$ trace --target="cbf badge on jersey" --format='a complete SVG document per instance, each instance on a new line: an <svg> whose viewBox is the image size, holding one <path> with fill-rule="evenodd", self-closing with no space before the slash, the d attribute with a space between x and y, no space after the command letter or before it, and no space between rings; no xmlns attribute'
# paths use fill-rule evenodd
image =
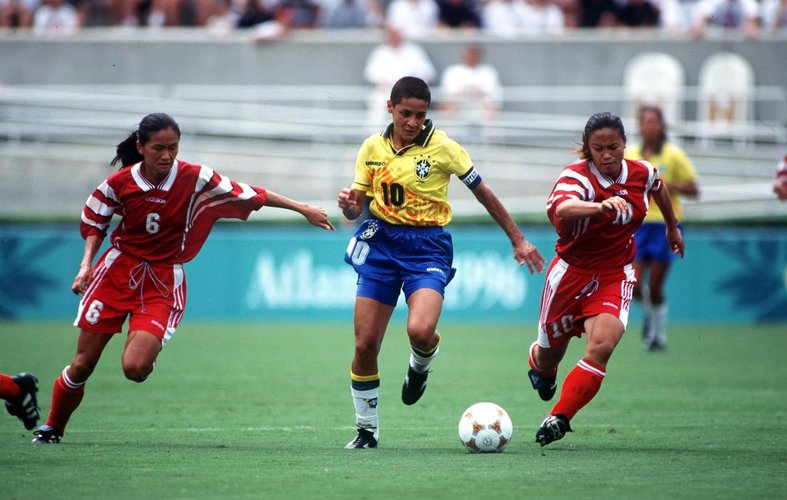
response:
<svg viewBox="0 0 787 500"><path fill-rule="evenodd" d="M425 181L429 175L432 167L431 161L430 157L426 156L419 156L415 158L415 175L419 181Z"/></svg>

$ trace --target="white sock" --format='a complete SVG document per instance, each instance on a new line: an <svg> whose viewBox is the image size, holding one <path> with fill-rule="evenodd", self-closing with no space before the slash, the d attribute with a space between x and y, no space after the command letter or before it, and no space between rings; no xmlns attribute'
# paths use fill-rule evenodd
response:
<svg viewBox="0 0 787 500"><path fill-rule="evenodd" d="M652 333L651 340L657 341L663 345L666 344L666 331L667 309L667 304L664 303L657 306L653 306L651 314L652 322Z"/></svg>
<svg viewBox="0 0 787 500"><path fill-rule="evenodd" d="M428 371L432 362L439 352L439 347L438 345L430 355L426 356L418 352L411 346L411 351L409 361L409 366L415 371L419 373L424 373Z"/></svg>
<svg viewBox="0 0 787 500"><path fill-rule="evenodd" d="M372 431L375 439L379 440L379 427L377 406L378 400L379 388L377 387L372 389L362 390L351 388L356 417L356 424L357 428Z"/></svg>

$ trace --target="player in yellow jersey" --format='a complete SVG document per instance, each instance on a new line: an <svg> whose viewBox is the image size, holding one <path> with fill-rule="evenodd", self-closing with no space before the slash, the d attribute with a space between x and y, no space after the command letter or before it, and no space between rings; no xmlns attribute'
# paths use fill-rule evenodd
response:
<svg viewBox="0 0 787 500"><path fill-rule="evenodd" d="M359 226L347 249L345 261L352 265L358 274L354 319L355 351L351 369L351 391L355 407L357 436L345 447L349 449L376 448L379 438L377 404L380 379L377 360L385 332L401 291L404 291L408 308L407 331L411 347L408 370L402 389L402 401L408 405L414 404L424 392L430 365L438 352L440 336L436 329L441 312L445 288L454 275L451 235L443 229L451 220L452 213L447 194L450 177L455 174L472 192L510 239L514 258L533 273L544 270L545 260L536 248L528 242L494 192L481 179L466 151L426 119L432 97L428 85L417 77L403 77L394 84L387 107L393 121L383 133L371 136L362 145L357 156L354 180L351 187L342 189L338 196L338 205L347 219L358 219L368 196L370 217Z"/></svg>
<svg viewBox="0 0 787 500"><path fill-rule="evenodd" d="M635 234L636 245L637 249L634 266L638 279L634 292L634 297L641 300L645 311L644 337L646 348L650 351L663 350L666 344L666 327L667 305L664 291L664 287L670 266L675 256L666 240L664 218L657 205L651 203L643 223ZM680 196L697 197L699 193L696 170L683 150L667 141L666 124L661 109L654 106L642 106L639 111L639 132L643 143L633 145L626 153L626 158L647 160L657 168L662 180L667 186L672 197L673 209L679 221L682 217Z"/></svg>

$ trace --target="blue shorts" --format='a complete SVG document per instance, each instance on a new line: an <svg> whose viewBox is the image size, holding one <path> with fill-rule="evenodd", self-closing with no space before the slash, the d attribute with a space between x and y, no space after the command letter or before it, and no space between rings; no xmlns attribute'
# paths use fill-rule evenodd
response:
<svg viewBox="0 0 787 500"><path fill-rule="evenodd" d="M386 304L396 306L400 291L404 291L406 300L417 289L428 288L433 289L444 295L445 288L454 276L456 270L452 268L453 256L453 245L451 235L439 226L420 227L392 225L376 219L368 219L361 224L348 245L344 260L354 268L359 275L356 296L372 298Z"/></svg>
<svg viewBox="0 0 787 500"><path fill-rule="evenodd" d="M636 253L635 260L641 261L672 262L676 257L669 245L666 238L666 224L657 222L655 223L643 223L635 233Z"/></svg>

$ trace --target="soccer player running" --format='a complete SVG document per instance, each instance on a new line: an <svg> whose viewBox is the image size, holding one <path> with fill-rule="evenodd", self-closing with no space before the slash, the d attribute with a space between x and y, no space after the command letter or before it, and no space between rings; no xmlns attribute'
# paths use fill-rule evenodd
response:
<svg viewBox="0 0 787 500"><path fill-rule="evenodd" d="M632 292L636 279L632 263L635 255L634 233L644 219L651 196L661 210L666 224L666 239L672 251L683 255L684 245L666 185L661 181L658 171L649 162L624 159L626 136L621 119L610 113L598 113L590 117L585 126L580 150L581 160L564 168L547 199L547 216L557 231L556 256L549 265L542 294L537 340L529 349L529 379L542 400L549 401L555 395L557 369L571 338L587 335L584 356L565 377L559 399L536 433L536 441L543 446L560 439L571 429L569 422L597 393L606 374L607 363L626 329Z"/></svg>
<svg viewBox="0 0 787 500"><path fill-rule="evenodd" d="M432 98L428 85L417 77L403 77L393 85L387 107L393 121L383 133L370 136L362 145L357 156L354 180L351 187L342 189L338 196L338 205L346 218L353 220L359 217L368 195L371 217L360 225L348 247L344 260L359 273L354 314L355 350L351 368L351 390L356 416L357 436L345 446L349 449L375 448L379 440L378 411L377 405L380 382L378 356L386 329L402 289L408 306L406 328L411 348L407 373L402 387L401 398L405 405L415 404L424 392L430 366L439 351L440 336L436 329L441 312L445 288L454 276L452 236L443 229L451 220L452 212L446 196L451 175L456 175L472 192L510 239L514 258L522 265L527 264L530 272L543 271L545 260L534 246L528 242L491 188L483 182L466 151L426 118Z"/></svg>
<svg viewBox="0 0 787 500"><path fill-rule="evenodd" d="M641 300L645 310L644 333L645 348L649 351L660 351L666 347L666 329L667 307L664 289L669 270L675 255L665 238L666 228L663 216L658 206L650 206L643 223L635 233L636 249L634 268L638 280L633 292L635 300ZM663 183L667 185L671 196L673 210L677 219L681 218L680 196L697 197L699 193L696 170L683 150L667 141L666 124L661 108L653 106L641 106L638 115L639 132L643 144L635 144L627 149L625 157L638 160L643 158L656 167Z"/></svg>
<svg viewBox="0 0 787 500"><path fill-rule="evenodd" d="M186 282L182 265L195 257L208 237L214 222L222 218L247 219L251 212L266 206L286 209L301 213L311 225L333 230L324 209L293 200L259 187L233 181L206 166L188 163L177 158L181 134L178 124L167 114L155 113L144 117L136 130L117 146L117 155L111 164L121 163L120 169L111 175L90 195L82 212L80 230L86 241L83 258L72 286L74 292L82 295L75 324L80 330L75 357L55 381L48 420L35 433L34 443L45 444L59 443L71 416L82 400L86 382L95 368L106 345L129 317L128 333L121 361L125 378L142 383L153 371L158 354L174 334L184 312L186 301ZM123 217L110 237L111 244L93 267L92 262L105 236L114 213Z"/></svg>

